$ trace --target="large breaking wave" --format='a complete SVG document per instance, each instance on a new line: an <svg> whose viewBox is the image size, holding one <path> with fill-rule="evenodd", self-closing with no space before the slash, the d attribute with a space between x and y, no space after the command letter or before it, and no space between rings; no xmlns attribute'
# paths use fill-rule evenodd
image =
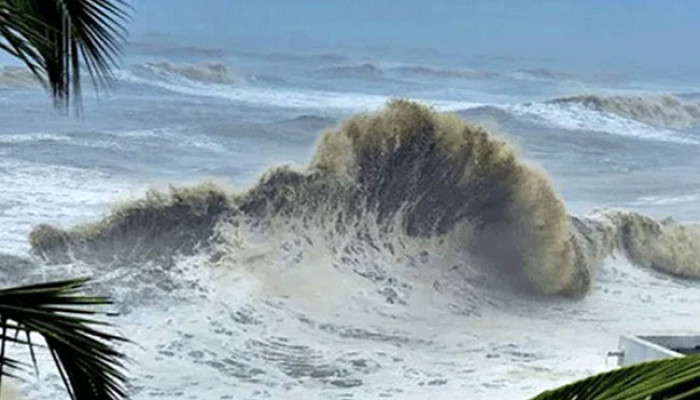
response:
<svg viewBox="0 0 700 400"><path fill-rule="evenodd" d="M544 294L581 295L587 291L599 265L609 256L620 253L636 264L684 277L700 278L700 229L668 220L658 221L627 211L601 211L585 217L571 217L543 171L521 159L507 142L450 114L443 114L409 101L391 101L382 113L356 115L322 136L312 163L306 168L277 167L269 170L254 187L243 193L233 193L210 184L150 193L143 199L120 206L101 221L64 230L46 225L36 227L29 237L33 252L50 262L61 263L77 259L106 263L155 261L168 265L182 255L205 254L214 259L229 259L239 267L253 256L243 253L238 243L242 237L254 236L284 249L291 263L305 262L313 267L346 270L391 287L382 292L392 301L399 301L403 283L396 283L396 269L412 269L410 261L431 251L441 254L444 265L423 264L420 268L455 268L461 264L513 287ZM378 264L378 258L392 261Z"/></svg>

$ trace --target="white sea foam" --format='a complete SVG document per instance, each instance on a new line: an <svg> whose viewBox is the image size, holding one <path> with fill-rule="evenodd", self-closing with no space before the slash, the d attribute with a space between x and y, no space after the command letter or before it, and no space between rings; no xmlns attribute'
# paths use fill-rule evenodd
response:
<svg viewBox="0 0 700 400"><path fill-rule="evenodd" d="M121 71L118 75L122 80L140 84L153 86L179 93L198 96L223 98L237 102L254 105L304 109L331 109L347 111L363 111L376 110L382 107L390 98L389 96L323 91L304 89L293 90L287 89L276 89L248 86L242 86L234 87L226 85L206 84L192 82L188 83L177 83L144 78L127 71ZM479 103L442 100L429 100L421 100L443 111L466 109L481 106Z"/></svg>
<svg viewBox="0 0 700 400"><path fill-rule="evenodd" d="M124 196L133 190L133 186L100 171L38 163L3 157L0 161L0 197L0 224L4 227L0 232L0 243L3 243L3 251L22 254L27 252L26 238L33 226L43 221L50 220L58 224L65 224L97 215L117 198Z"/></svg>
<svg viewBox="0 0 700 400"><path fill-rule="evenodd" d="M0 135L0 144L16 144L34 142L69 142L73 139L70 136L43 132L37 132L33 133L11 134Z"/></svg>

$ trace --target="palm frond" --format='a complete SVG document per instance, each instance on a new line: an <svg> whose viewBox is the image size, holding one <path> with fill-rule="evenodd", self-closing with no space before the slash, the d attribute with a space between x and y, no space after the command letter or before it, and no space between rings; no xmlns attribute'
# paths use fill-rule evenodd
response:
<svg viewBox="0 0 700 400"><path fill-rule="evenodd" d="M667 359L632 365L590 377L541 394L531 400L688 400L700 398L700 354L678 358Z"/></svg>
<svg viewBox="0 0 700 400"><path fill-rule="evenodd" d="M33 364L36 369L35 346L30 336L35 333L43 336L47 348L54 360L66 387L73 400L117 400L125 398L125 377L122 371L124 355L115 349L113 345L126 340L118 336L107 333L98 328L110 325L90 317L99 313L91 307L111 304L107 298L82 295L79 292L88 281L84 279L76 279L0 290L0 376L12 376L28 366L6 356L7 345L11 343L26 345L30 350Z"/></svg>
<svg viewBox="0 0 700 400"><path fill-rule="evenodd" d="M34 74L49 88L57 106L67 109L72 101L79 108L81 95L81 64L85 67L96 89L107 88L112 78L117 56L125 39L126 33L123 24L127 21L129 5L123 0L0 0L0 37L5 40L0 43L0 48L23 61Z"/></svg>

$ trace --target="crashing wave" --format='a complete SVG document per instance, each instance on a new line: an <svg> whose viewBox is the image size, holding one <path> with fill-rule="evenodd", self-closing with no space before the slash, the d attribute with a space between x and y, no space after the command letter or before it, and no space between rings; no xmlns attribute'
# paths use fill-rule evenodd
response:
<svg viewBox="0 0 700 400"><path fill-rule="evenodd" d="M580 105L596 111L613 114L645 123L651 125L668 128L687 128L700 125L700 103L683 103L676 97L672 95L648 96L628 96L612 96L608 97L596 95L581 95L556 99L549 102L554 104L565 105L571 104Z"/></svg>
<svg viewBox="0 0 700 400"><path fill-rule="evenodd" d="M34 253L51 262L66 262L74 258L104 262L156 260L171 261L176 255L207 251L215 258L234 246L226 246L240 230L254 228L263 239L284 236L310 247L330 246L336 269L352 263L352 271L373 279L383 279L380 269L368 270L360 266L371 259L357 260L363 248L397 257L403 252L427 243L445 253L533 292L548 294L580 295L586 292L599 265L617 250L627 255L633 263L685 277L700 278L700 250L693 246L700 242L699 228L666 221L659 222L630 212L609 211L586 217L569 217L563 202L541 170L521 160L515 151L504 141L450 114L442 114L410 101L392 101L382 113L355 116L321 137L313 162L305 169L282 167L269 170L253 188L242 194L232 194L209 184L187 189L174 189L169 193L151 192L146 198L117 208L105 220L64 230L45 225L35 228L29 239ZM404 242L403 251L396 245Z"/></svg>
<svg viewBox="0 0 700 400"><path fill-rule="evenodd" d="M170 77L182 78L196 82L220 84L233 84L239 82L239 77L225 65L217 63L190 65L185 64L181 65L167 62L160 62L156 63L146 63L144 67L156 73L166 75Z"/></svg>

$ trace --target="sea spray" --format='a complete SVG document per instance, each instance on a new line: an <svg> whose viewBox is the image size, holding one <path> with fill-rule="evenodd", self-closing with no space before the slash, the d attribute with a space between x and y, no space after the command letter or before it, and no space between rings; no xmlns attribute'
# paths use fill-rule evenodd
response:
<svg viewBox="0 0 700 400"><path fill-rule="evenodd" d="M406 235L437 236L458 232L469 232L463 239L465 247L494 268L510 272L512 276L538 291L545 293L579 290L580 283L574 267L567 217L564 206L541 171L520 161L515 152L506 142L491 135L481 128L469 125L452 115L438 113L412 102L394 100L382 113L351 118L338 129L325 134L319 146L313 167L339 179L349 179L360 192L364 210L373 211L380 222L398 216ZM467 227L454 230L460 224Z"/></svg>

